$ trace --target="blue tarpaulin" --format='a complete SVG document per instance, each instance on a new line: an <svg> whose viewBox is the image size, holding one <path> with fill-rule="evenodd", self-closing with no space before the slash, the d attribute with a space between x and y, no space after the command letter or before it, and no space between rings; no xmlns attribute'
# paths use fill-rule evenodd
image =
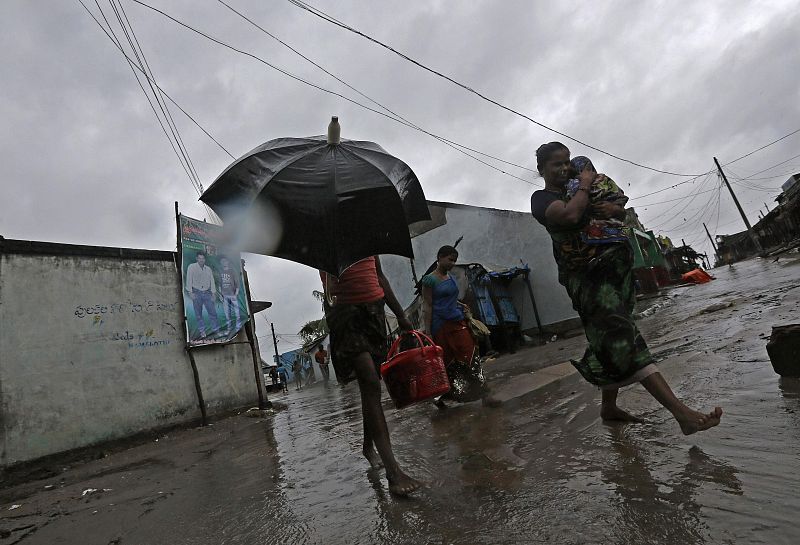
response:
<svg viewBox="0 0 800 545"><path fill-rule="evenodd" d="M302 349L298 349L282 353L279 357L278 368L282 367L286 370L288 377L288 381L291 382L294 380L293 365L297 358L301 358L302 369L304 378L308 376L310 369L312 365L310 357L304 353Z"/></svg>
<svg viewBox="0 0 800 545"><path fill-rule="evenodd" d="M527 264L502 270L489 271L481 265L475 264L468 267L468 275L475 297L478 313L478 318L488 326L497 326L503 323L519 323L520 319L507 288L507 283L517 276L530 273L530 269Z"/></svg>
<svg viewBox="0 0 800 545"><path fill-rule="evenodd" d="M513 267L505 270L488 272L486 276L491 280L496 280L491 288L494 295L497 306L503 321L507 323L519 323L520 319L510 294L507 287L509 282L516 277L520 275L526 275L531 271L526 264L521 267Z"/></svg>
<svg viewBox="0 0 800 545"><path fill-rule="evenodd" d="M525 263L522 267L514 267L500 271L491 271L486 274L490 277L505 280L510 280L521 274L526 274L530 272L530 267Z"/></svg>
<svg viewBox="0 0 800 545"><path fill-rule="evenodd" d="M302 349L297 349L279 355L278 366L284 368L287 374L288 380L290 382L294 381L293 364L299 353Z"/></svg>

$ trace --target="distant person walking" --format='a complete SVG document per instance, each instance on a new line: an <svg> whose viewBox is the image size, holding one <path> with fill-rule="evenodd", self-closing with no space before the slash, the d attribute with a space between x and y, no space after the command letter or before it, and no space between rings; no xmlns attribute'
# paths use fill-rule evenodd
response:
<svg viewBox="0 0 800 545"><path fill-rule="evenodd" d="M315 359L320 369L323 379L323 384L327 384L329 380L329 370L328 353L321 344L315 354Z"/></svg>
<svg viewBox="0 0 800 545"><path fill-rule="evenodd" d="M436 268L421 279L425 330L432 335L434 342L444 350L443 356L451 386L451 392L446 394L436 401L438 408L445 408L443 399L451 399L462 402L471 401L481 398L487 393L484 377L480 363L477 358L477 345L467 322L465 311L465 305L458 300L459 288L451 272L458 259L458 253L454 246L442 246L437 253Z"/></svg>
<svg viewBox="0 0 800 545"><path fill-rule="evenodd" d="M295 382L296 390L302 390L302 364L299 357L296 356L294 361L292 365L292 370L295 378Z"/></svg>
<svg viewBox="0 0 800 545"><path fill-rule="evenodd" d="M587 168L578 173L579 184L571 198L567 198L566 187L572 170L569 149L559 141L543 145L536 151L537 167L545 182L545 188L533 193L531 200L532 215L546 228L552 239L554 255L557 263L560 283L565 286L575 309L580 315L589 345L582 359L572 363L585 379L602 389L601 417L605 420L640 422L638 418L619 408L616 403L619 388L637 382L641 383L653 397L671 412L684 434L688 435L718 425L723 411L718 406L708 413L701 413L688 407L676 397L659 371L634 321L633 314L635 295L632 271L633 257L631 246L625 241L608 244L587 244L583 229L589 224L590 193L596 183L602 184L606 177ZM625 208L611 202L599 202L591 208L591 217L602 219L624 218Z"/></svg>
<svg viewBox="0 0 800 545"><path fill-rule="evenodd" d="M385 467L390 492L397 495L408 495L422 485L403 471L395 459L381 402L381 385L378 367L385 361L388 349L385 321L384 304L388 305L403 330L411 330L412 326L395 296L388 281L382 272L379 259L374 256L360 261L347 269L337 278L324 272L320 272L326 297L325 313L330 332L330 346L337 378L343 384L357 379L360 388L364 431L363 454L374 469Z"/></svg>
<svg viewBox="0 0 800 545"><path fill-rule="evenodd" d="M207 338L206 322L203 316L203 309L207 312L211 328L211 333L217 332L219 328L216 306L216 285L212 269L206 263L206 253L199 250L196 255L196 262L191 264L187 267L185 289L188 293L193 303L193 308L198 328L198 338Z"/></svg>
<svg viewBox="0 0 800 545"><path fill-rule="evenodd" d="M285 367L279 365L278 369L278 373L282 390L284 393L288 393L288 373Z"/></svg>

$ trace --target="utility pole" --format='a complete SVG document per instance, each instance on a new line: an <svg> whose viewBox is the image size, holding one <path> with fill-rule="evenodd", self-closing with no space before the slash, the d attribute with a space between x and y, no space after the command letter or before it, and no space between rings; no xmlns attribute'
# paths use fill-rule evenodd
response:
<svg viewBox="0 0 800 545"><path fill-rule="evenodd" d="M718 249L716 245L712 236L711 236L709 231L705 223L703 223L704 228L708 236L714 250L715 256L717 260L719 262L719 258Z"/></svg>
<svg viewBox="0 0 800 545"><path fill-rule="evenodd" d="M767 203L764 203L765 208L767 211L768 214L771 211L768 206Z"/></svg>
<svg viewBox="0 0 800 545"><path fill-rule="evenodd" d="M732 189L724 172L716 157L713 157L714 161L723 180L728 189L741 216L746 226L751 239L758 253L763 253L763 249L759 240L752 228L735 194Z"/></svg>
<svg viewBox="0 0 800 545"><path fill-rule="evenodd" d="M729 191L740 214L749 232L752 228L737 198L731 187L725 174L723 170L716 157L713 157L714 161L723 180Z"/></svg>
<svg viewBox="0 0 800 545"><path fill-rule="evenodd" d="M273 339L275 354L275 362L277 366L279 363L279 355L277 341L276 335L274 329L274 323L270 322L271 328L271 330Z"/></svg>

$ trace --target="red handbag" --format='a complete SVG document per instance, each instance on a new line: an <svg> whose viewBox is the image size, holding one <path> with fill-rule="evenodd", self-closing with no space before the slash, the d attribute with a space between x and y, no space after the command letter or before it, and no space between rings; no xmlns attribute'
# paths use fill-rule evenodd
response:
<svg viewBox="0 0 800 545"><path fill-rule="evenodd" d="M391 397L398 409L428 399L447 393L451 389L443 360L443 350L433 342L430 338L420 331L413 330L401 334L393 343L388 353L387 360L381 367L381 374ZM410 336L415 337L419 346L400 352L401 341Z"/></svg>

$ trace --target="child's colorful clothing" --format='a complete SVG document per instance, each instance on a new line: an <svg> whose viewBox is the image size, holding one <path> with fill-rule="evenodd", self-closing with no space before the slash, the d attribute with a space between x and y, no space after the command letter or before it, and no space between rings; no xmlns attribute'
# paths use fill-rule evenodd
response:
<svg viewBox="0 0 800 545"><path fill-rule="evenodd" d="M623 222L615 218L605 219L590 218L589 222L583 230L581 237L586 244L606 244L628 241ZM610 202L623 207L628 203L628 198L611 178L607 178L603 181L594 183L589 192L590 205L602 202ZM579 173L588 166L594 169L589 159L579 155L571 160L572 167ZM580 183L577 178L569 181L566 186L566 203L577 193Z"/></svg>

